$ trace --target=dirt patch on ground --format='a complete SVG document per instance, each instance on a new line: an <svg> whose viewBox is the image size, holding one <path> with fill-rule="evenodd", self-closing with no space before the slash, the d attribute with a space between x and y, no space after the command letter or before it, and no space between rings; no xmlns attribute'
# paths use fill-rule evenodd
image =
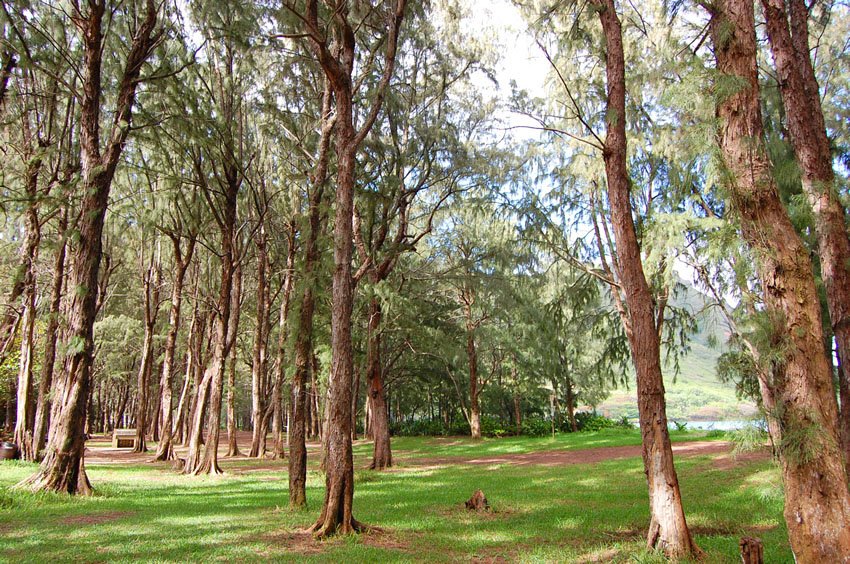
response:
<svg viewBox="0 0 850 564"><path fill-rule="evenodd" d="M729 470L743 464L766 460L771 457L771 453L768 447L754 451L738 454L731 452L715 457L712 463L713 468L721 470Z"/></svg>
<svg viewBox="0 0 850 564"><path fill-rule="evenodd" d="M288 552L306 556L324 553L331 546L344 542L344 536L335 536L328 539L318 540L311 533L301 530L299 531L283 531L263 536L262 540L270 545L284 548ZM407 552L411 551L410 545L394 532L383 529L374 528L358 534L358 540L367 546L388 550Z"/></svg>
<svg viewBox="0 0 850 564"><path fill-rule="evenodd" d="M61 520L62 525L75 526L80 526L104 524L112 521L132 516L136 513L129 511L113 511L107 512L70 516Z"/></svg>
<svg viewBox="0 0 850 564"><path fill-rule="evenodd" d="M601 447L589 449L558 450L516 454L506 454L482 457L448 457L409 459L405 461L406 465L418 467L422 466L431 467L454 464L489 465L509 464L522 466L527 465L554 466L581 464L591 464L611 460L641 456L641 445L631 445L629 446ZM674 443L672 447L675 455L680 456L713 455L728 455L732 447L731 443L723 441L696 441L683 443Z"/></svg>

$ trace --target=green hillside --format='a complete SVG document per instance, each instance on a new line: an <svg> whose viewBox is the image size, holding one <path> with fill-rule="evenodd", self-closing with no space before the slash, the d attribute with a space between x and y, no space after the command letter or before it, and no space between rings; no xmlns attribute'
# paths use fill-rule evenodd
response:
<svg viewBox="0 0 850 564"><path fill-rule="evenodd" d="M716 308L706 307L710 299L686 281L681 281L681 290L670 302L679 307L684 307L698 318L699 330L690 338L690 350L680 361L680 370L678 376L671 365L665 366L664 371L668 418L680 420L717 420L746 419L756 414L756 406L751 402L737 400L733 385L720 382L715 373L716 360L722 352L726 337L725 324ZM637 408L634 376L632 373L628 389L615 390L608 399L599 406L599 411L612 417L637 418Z"/></svg>

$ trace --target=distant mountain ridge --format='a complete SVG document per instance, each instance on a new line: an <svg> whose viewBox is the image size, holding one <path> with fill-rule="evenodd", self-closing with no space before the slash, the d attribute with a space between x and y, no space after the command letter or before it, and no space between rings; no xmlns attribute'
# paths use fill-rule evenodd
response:
<svg viewBox="0 0 850 564"><path fill-rule="evenodd" d="M698 329L689 339L690 351L680 358L678 376L669 363L663 367L667 402L667 414L669 420L729 420L748 419L757 413L756 406L751 402L737 400L734 385L720 382L716 376L716 363L725 348L725 343L728 337L728 328L718 308L710 305L714 300L702 292L690 282L680 278L681 288L671 297L670 304L686 309L697 318ZM638 418L634 374L629 377L629 389L614 390L609 398L597 408L600 412L611 417L621 417Z"/></svg>

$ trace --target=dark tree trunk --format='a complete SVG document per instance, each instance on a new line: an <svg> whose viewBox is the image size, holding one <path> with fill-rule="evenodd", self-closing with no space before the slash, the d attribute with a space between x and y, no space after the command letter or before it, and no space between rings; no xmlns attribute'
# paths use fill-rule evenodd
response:
<svg viewBox="0 0 850 564"><path fill-rule="evenodd" d="M374 297L370 300L369 309L367 344L367 383L371 409L371 429L374 440L373 458L370 468L376 470L382 470L392 466L389 421L383 379L383 369L381 361L381 341L380 328L382 315L380 303Z"/></svg>
<svg viewBox="0 0 850 564"><path fill-rule="evenodd" d="M223 383L226 359L230 351L229 330L233 296L234 276L234 259L233 246L236 215L236 198L239 184L229 186L221 227L221 275L216 317L214 323L213 351L198 388L197 403L191 427L188 452L183 472L187 474L218 474L222 473L217 461L217 453L220 435L220 425ZM205 411L207 416L207 434L202 457L201 450L201 437L204 425L204 416ZM209 404L205 410L208 398Z"/></svg>
<svg viewBox="0 0 850 564"><path fill-rule="evenodd" d="M579 430L575 416L576 399L571 378L567 378L565 395L568 419L570 423L571 431L576 432Z"/></svg>
<svg viewBox="0 0 850 564"><path fill-rule="evenodd" d="M67 227L67 209L63 208L60 215L58 231L59 235L59 246L56 252L53 271L54 275L51 291L50 311L44 337L44 350L42 364L41 378L36 409L33 435L34 449L38 455L44 448L47 436L48 420L50 408L48 400L52 385L55 361L62 293L64 282L65 257L66 251L65 231Z"/></svg>
<svg viewBox="0 0 850 564"><path fill-rule="evenodd" d="M337 177L333 239L334 265L332 284L331 343L332 354L327 407L329 423L325 439L327 445L325 498L320 517L311 529L319 538L339 532L350 533L360 528L352 514L354 482L351 430L351 396L353 365L351 330L351 317L353 305L353 280L351 268L353 245L353 205L357 148L376 120L393 71L399 31L407 0L398 0L387 22L388 32L384 62L384 73L371 109L360 131L355 130L354 119L352 74L356 56L355 33L348 21L348 3L342 3L337 10L333 26L338 46L332 50L323 40L324 34L319 29L317 0L308 0L304 22L308 29L312 47L332 89L336 106L336 131Z"/></svg>
<svg viewBox="0 0 850 564"><path fill-rule="evenodd" d="M777 77L782 97L787 126L801 172L802 187L814 212L815 223L822 277L825 285L829 315L837 346L839 358L850 358L850 239L847 234L845 211L836 189L832 155L824 121L819 89L811 60L808 32L809 11L804 0L762 0L770 43L777 71ZM842 400L840 429L845 459L845 472L850 476L850 405ZM845 373L839 370L840 385L845 389L850 388Z"/></svg>
<svg viewBox="0 0 850 564"><path fill-rule="evenodd" d="M315 305L314 290L316 269L320 258L319 239L322 229L321 207L328 170L330 140L334 122L331 116L331 89L326 85L322 103L322 131L318 149L317 164L311 181L312 191L310 195L308 215L309 228L304 250L303 277L297 329L294 348L294 371L290 386L290 408L288 432L289 457L289 484L290 508L306 507L306 463L307 403L306 384L311 378L311 359L313 343L313 320Z"/></svg>
<svg viewBox="0 0 850 564"><path fill-rule="evenodd" d="M269 262L266 244L265 226L261 225L254 239L257 246L257 294L256 327L254 333L254 341L252 355L252 440L248 457L262 457L265 453L265 438L267 433L265 412L267 408L268 395L267 382L267 352L269 321L269 292L267 276Z"/></svg>
<svg viewBox="0 0 850 564"><path fill-rule="evenodd" d="M233 298L231 308L231 320L228 328L230 348L230 364L228 376L227 414L228 448L226 456L233 457L240 455L236 436L237 426L235 407L236 383L237 353L236 340L238 333L239 317L242 289L242 268L238 265L234 281Z"/></svg>
<svg viewBox="0 0 850 564"><path fill-rule="evenodd" d="M194 236L189 238L188 245L184 255L180 235L171 235L175 264L174 279L172 283L171 304L169 315L169 328L166 338L161 378L162 397L160 402L161 412L161 436L154 460L163 461L174 460L172 418L172 400L177 339L180 325L183 287L186 274L193 258L195 242Z"/></svg>
<svg viewBox="0 0 850 564"><path fill-rule="evenodd" d="M469 421L472 439L481 439L480 416L478 366L477 352L474 333L474 327L468 321L467 326L467 339L466 348L469 371L470 400L469 415Z"/></svg>
<svg viewBox="0 0 850 564"><path fill-rule="evenodd" d="M296 224L293 220L290 224L288 240L288 251L286 263L286 271L284 275L282 302L280 308L278 346L274 369L274 381L272 397L273 407L272 423L273 445L274 450L273 458L278 459L284 458L283 412L283 392L285 369L288 320L289 316L294 278L294 274L296 251L296 239L297 229Z"/></svg>
<svg viewBox="0 0 850 564"><path fill-rule="evenodd" d="M718 100L717 113L720 123L718 136L728 174L728 188L733 205L740 219L743 236L757 259L757 270L763 287L766 310L775 320L776 344L782 343L783 355L773 375L772 384L783 437L780 455L785 491L785 516L792 548L797 562L846 562L850 553L850 500L836 426L837 410L831 370L823 351L823 336L821 314L809 256L794 228L779 197L764 143L757 68L757 52L753 3L742 0L725 0L712 5L710 28L719 74L733 78L742 86Z"/></svg>
<svg viewBox="0 0 850 564"><path fill-rule="evenodd" d="M51 423L52 429L46 455L38 473L27 480L27 485L34 490L87 494L92 491L84 467L86 407L90 389L93 346L93 328L97 307L98 276L102 252L102 233L112 179L127 137L141 68L160 38L153 34L157 19L157 4L152 0L146 0L144 15L135 31L120 83L109 142L102 154L100 144L101 67L104 39L102 23L105 7L103 3L91 3L86 13L76 13L73 18L82 38L84 67L79 131L82 169L81 206L76 230L78 237L71 251L70 285L73 289L68 309L68 331L67 352L56 391L57 412Z"/></svg>
<svg viewBox="0 0 850 564"><path fill-rule="evenodd" d="M654 311L654 301L643 270L640 247L635 229L630 198L630 183L627 166L625 98L626 94L625 69L621 24L613 0L591 0L597 9L605 38L605 57L607 81L607 133L603 152L608 188L608 197L616 245L620 279L625 295L629 318L626 330L637 375L637 391L644 464L649 490L651 520L646 543L651 548L659 547L669 557L675 559L699 556L701 552L694 542L686 522L668 431L660 354L660 342Z"/></svg>

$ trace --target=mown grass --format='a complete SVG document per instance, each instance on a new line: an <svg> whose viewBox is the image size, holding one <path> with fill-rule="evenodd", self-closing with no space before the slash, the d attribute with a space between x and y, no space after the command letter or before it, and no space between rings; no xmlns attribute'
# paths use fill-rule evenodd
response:
<svg viewBox="0 0 850 564"><path fill-rule="evenodd" d="M323 477L312 468L308 479L308 511L289 511L285 462L224 461L225 476L214 478L180 477L164 467L152 464L86 465L97 494L89 498L23 493L8 488L36 468L26 463L0 463L0 535L5 541L1 558L7 561L162 561L259 560L356 562L361 561L452 561L476 558L528 561L577 561L654 562L658 557L643 550L643 536L648 525L646 486L639 457L586 465L553 466L504 464L492 466L455 463L416 466L414 458L503 454L551 449L635 444L635 432L609 431L543 439L497 439L476 443L463 439L399 438L393 444L402 467L383 473L362 470L368 445L358 445L354 515L361 521L383 528L382 532L318 542L299 532L315 519L323 497ZM738 562L737 542L743 534L756 535L764 539L767 562L792 562L782 518L782 495L777 471L769 461L750 461L719 467L709 455L682 458L677 462L688 517L701 547L708 552L708 562ZM482 515L466 513L462 504L477 487L483 489L495 510ZM680 438L699 438L697 434L681 434Z"/></svg>

